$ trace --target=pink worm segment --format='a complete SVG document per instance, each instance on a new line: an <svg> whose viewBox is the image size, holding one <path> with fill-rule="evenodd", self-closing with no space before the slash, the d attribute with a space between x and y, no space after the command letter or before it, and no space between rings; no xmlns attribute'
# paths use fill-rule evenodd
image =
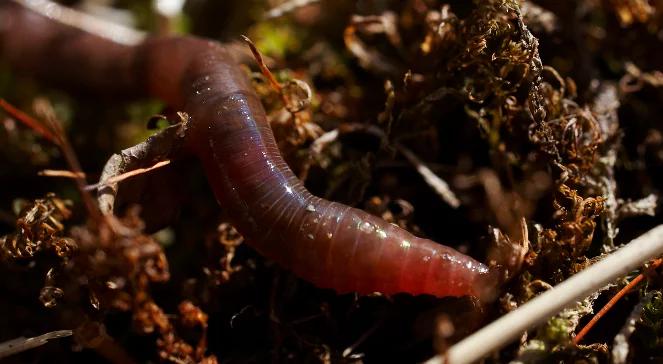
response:
<svg viewBox="0 0 663 364"><path fill-rule="evenodd" d="M151 38L138 46L124 46L60 24L17 6L3 4L0 8L0 55L17 68L47 79L104 93L149 95L161 98L172 106L188 113L191 125L185 143L188 151L201 160L218 202L231 213L233 222L251 246L265 256L319 287L334 289L338 292L431 294L439 297L469 295L485 298L492 293L497 283L496 274L481 263L448 247L416 236L363 211L311 195L294 175L281 156L261 103L248 81L225 48L218 43L193 37Z"/></svg>

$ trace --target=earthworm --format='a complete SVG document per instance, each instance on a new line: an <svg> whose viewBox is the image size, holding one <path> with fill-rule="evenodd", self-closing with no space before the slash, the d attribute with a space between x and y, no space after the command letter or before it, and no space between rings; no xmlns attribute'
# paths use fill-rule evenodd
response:
<svg viewBox="0 0 663 364"><path fill-rule="evenodd" d="M405 230L358 209L317 197L308 192L282 158L262 105L246 76L236 64L226 48L220 43L191 36L173 37L148 37L137 45L122 44L76 29L7 1L0 1L0 54L15 68L47 80L105 94L158 97L175 109L184 111L188 117L186 132L182 142L182 152L200 160L218 203L228 211L232 222L253 249L320 288L331 288L340 293L353 292L364 294L379 292L386 294L404 293L443 296L472 296L485 298L496 290L498 273L483 264L449 247L413 235Z"/></svg>

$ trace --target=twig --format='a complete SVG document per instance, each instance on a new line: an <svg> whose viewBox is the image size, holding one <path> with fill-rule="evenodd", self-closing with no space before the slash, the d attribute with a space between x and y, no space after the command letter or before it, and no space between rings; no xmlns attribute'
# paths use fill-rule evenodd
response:
<svg viewBox="0 0 663 364"><path fill-rule="evenodd" d="M143 41L146 36L146 34L137 30L114 23L106 21L90 15L60 5L52 1L46 0L12 0L15 2L43 16L61 23L84 31L115 42L127 45L135 45Z"/></svg>
<svg viewBox="0 0 663 364"><path fill-rule="evenodd" d="M397 148L416 169L417 171L438 195L453 208L458 208L460 205L460 201L450 188L448 183L434 173L411 151L400 144L396 144Z"/></svg>
<svg viewBox="0 0 663 364"><path fill-rule="evenodd" d="M355 350L379 328L383 325L383 321L379 321L366 331L351 345L346 348L342 353L342 358L346 358L350 357Z"/></svg>
<svg viewBox="0 0 663 364"><path fill-rule="evenodd" d="M40 170L37 174L40 176L51 177L58 177L69 178L73 179L84 178L86 177L85 173L78 172L74 172L67 170L57 170L45 169L41 171Z"/></svg>
<svg viewBox="0 0 663 364"><path fill-rule="evenodd" d="M85 189L89 191L97 189L101 187L109 186L120 182L131 177L145 173L162 167L170 164L171 160L165 160L156 163L152 166L144 168L138 168L116 176L114 176L108 179L98 183L86 186Z"/></svg>
<svg viewBox="0 0 663 364"><path fill-rule="evenodd" d="M309 85L304 81L296 79L292 79L282 84L278 82L266 65L261 54L253 42L247 37L243 35L241 37L248 45L262 73L268 80L271 86L279 95L286 109L297 118L296 116L298 112L308 107L311 103L313 97L313 93Z"/></svg>
<svg viewBox="0 0 663 364"><path fill-rule="evenodd" d="M283 96L283 91L282 87L267 67L265 63L261 54L255 45L247 36L241 35L241 38L246 42L250 49L262 73L268 80L273 89ZM284 103L287 104L287 100L284 99Z"/></svg>
<svg viewBox="0 0 663 364"><path fill-rule="evenodd" d="M0 97L0 108L1 108L12 117L27 126L35 132L54 144L58 144L58 140L53 133L53 132L49 130L41 123L34 118L26 114L5 100Z"/></svg>
<svg viewBox="0 0 663 364"><path fill-rule="evenodd" d="M640 274L630 282L611 298L609 302L604 305L600 311L596 314L592 318L580 331L573 339L573 343L577 345L604 315L624 296L628 293L644 279L644 275Z"/></svg>
<svg viewBox="0 0 663 364"><path fill-rule="evenodd" d="M0 359L28 350L41 346L47 343L49 340L71 336L73 332L70 330L58 330L34 337L27 338L21 337L0 343Z"/></svg>
<svg viewBox="0 0 663 364"><path fill-rule="evenodd" d="M644 279L645 275L641 273L630 282L617 293L611 299L581 330L574 338L572 342L577 345L604 315L624 296L628 293ZM660 266L663 261L662 259L658 259L652 263L651 266L653 268Z"/></svg>
<svg viewBox="0 0 663 364"><path fill-rule="evenodd" d="M171 160L164 160L156 163L152 166L144 168L137 168L113 177L101 182L85 186L85 190L89 191L114 184L135 176L138 175L143 174L170 164ZM85 173L81 172L74 172L66 170L54 170L46 169L38 172L38 176L53 177L59 177L75 179L85 178Z"/></svg>
<svg viewBox="0 0 663 364"><path fill-rule="evenodd" d="M7 102L3 99L0 99L0 107L12 116L26 125L53 143L60 148L67 163L75 176L75 180L83 201L91 217L97 221L101 221L101 216L92 199L85 191L85 174L83 173L74 151L59 121L56 117L52 107L48 101L44 99L37 99L34 104L36 111L44 117L47 123L45 123L25 113Z"/></svg>
<svg viewBox="0 0 663 364"><path fill-rule="evenodd" d="M61 123L57 118L52 106L48 100L37 98L34 103L35 112L39 114L45 119L47 124L53 132L65 160L70 169L75 175L82 176L74 179L82 200L91 218L99 224L103 224L103 218L93 199L85 189L86 182L85 179L85 174L82 169L75 152L63 128Z"/></svg>
<svg viewBox="0 0 663 364"><path fill-rule="evenodd" d="M311 167L314 161L320 157L325 147L336 140L339 135L339 129L334 129L323 134L313 141L310 146L307 160L304 163L301 171L299 177L302 181L306 180Z"/></svg>
<svg viewBox="0 0 663 364"><path fill-rule="evenodd" d="M563 309L572 305L608 283L636 268L648 260L663 254L663 225L659 225L598 262L528 302L451 347L445 354L436 356L430 359L427 364L447 363L452 364L467 364L475 362L490 353L501 348L519 337L525 331L543 323Z"/></svg>

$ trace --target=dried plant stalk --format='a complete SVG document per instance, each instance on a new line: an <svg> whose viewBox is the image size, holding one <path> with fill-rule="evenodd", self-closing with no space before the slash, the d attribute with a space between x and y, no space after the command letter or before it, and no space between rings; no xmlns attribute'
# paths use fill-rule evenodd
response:
<svg viewBox="0 0 663 364"><path fill-rule="evenodd" d="M659 225L590 267L575 275L483 328L450 348L444 355L435 356L425 363L430 364L446 363L451 364L467 364L475 362L491 352L499 349L516 339L525 331L543 323L563 309L569 307L607 284L641 265L648 260L663 254L663 225Z"/></svg>
<svg viewBox="0 0 663 364"><path fill-rule="evenodd" d="M0 358L4 358L18 353L38 347L45 344L50 340L60 338L71 336L73 331L69 330L58 330L34 337L24 338L26 337L21 337L0 343Z"/></svg>

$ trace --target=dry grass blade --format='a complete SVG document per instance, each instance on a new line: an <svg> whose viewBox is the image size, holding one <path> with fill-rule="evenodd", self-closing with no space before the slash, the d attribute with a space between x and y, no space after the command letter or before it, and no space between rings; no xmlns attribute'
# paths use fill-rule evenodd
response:
<svg viewBox="0 0 663 364"><path fill-rule="evenodd" d="M663 225L659 225L590 267L582 271L490 324L451 347L446 353L430 359L427 364L447 363L452 364L467 364L475 362L492 352L501 348L516 339L524 332L544 322L565 308L584 298L613 280L618 278L641 265L648 260L663 254Z"/></svg>
<svg viewBox="0 0 663 364"><path fill-rule="evenodd" d="M86 186L84 189L88 191L97 189L101 187L108 186L118 183L124 180L138 175L143 174L170 164L171 160L164 160L166 161L161 161L149 167L135 169L130 171L113 177L101 182L94 184Z"/></svg>
<svg viewBox="0 0 663 364"><path fill-rule="evenodd" d="M453 208L458 208L460 205L460 201L450 188L447 182L438 176L419 159L413 152L398 143L396 146L398 149L416 169L418 173L422 176L429 186L446 202Z"/></svg>

